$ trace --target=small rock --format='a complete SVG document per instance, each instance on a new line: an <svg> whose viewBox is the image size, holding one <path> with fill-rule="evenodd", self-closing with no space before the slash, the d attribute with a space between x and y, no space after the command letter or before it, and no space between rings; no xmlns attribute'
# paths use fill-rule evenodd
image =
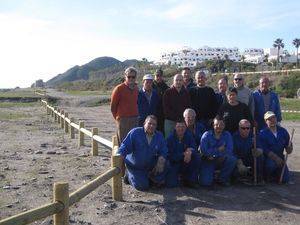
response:
<svg viewBox="0 0 300 225"><path fill-rule="evenodd" d="M48 174L50 172L48 171L39 171L38 174Z"/></svg>
<svg viewBox="0 0 300 225"><path fill-rule="evenodd" d="M7 204L9 205L5 205L5 207L10 208L14 207L13 206L13 204Z"/></svg>
<svg viewBox="0 0 300 225"><path fill-rule="evenodd" d="M42 154L44 153L40 150L38 150L33 153L37 154Z"/></svg>
<svg viewBox="0 0 300 225"><path fill-rule="evenodd" d="M53 179L55 177L51 175L47 177L49 179Z"/></svg>
<svg viewBox="0 0 300 225"><path fill-rule="evenodd" d="M156 208L155 211L155 212L159 213L157 212L161 212L161 209L160 208Z"/></svg>
<svg viewBox="0 0 300 225"><path fill-rule="evenodd" d="M49 151L45 154L52 155L56 154L56 151Z"/></svg>
<svg viewBox="0 0 300 225"><path fill-rule="evenodd" d="M2 189L6 190L11 189L11 186L9 185L7 185L2 187L4 188Z"/></svg>
<svg viewBox="0 0 300 225"><path fill-rule="evenodd" d="M64 150L68 148L65 146L63 146L59 149L63 149Z"/></svg>
<svg viewBox="0 0 300 225"><path fill-rule="evenodd" d="M10 170L8 166L7 166L3 168L5 169L3 170Z"/></svg>
<svg viewBox="0 0 300 225"><path fill-rule="evenodd" d="M37 178L32 178L31 181L33 182L37 181Z"/></svg>
<svg viewBox="0 0 300 225"><path fill-rule="evenodd" d="M32 126L32 123L26 123L25 126Z"/></svg>
<svg viewBox="0 0 300 225"><path fill-rule="evenodd" d="M25 182L21 182L23 183L20 185L25 186L29 183Z"/></svg>
<svg viewBox="0 0 300 225"><path fill-rule="evenodd" d="M101 160L105 161L109 161L109 159L108 158L104 158Z"/></svg>
<svg viewBox="0 0 300 225"><path fill-rule="evenodd" d="M47 147L47 143L44 143L40 144L40 147L46 148Z"/></svg>
<svg viewBox="0 0 300 225"><path fill-rule="evenodd" d="M16 190L21 188L19 187L21 186L12 186L11 188Z"/></svg>

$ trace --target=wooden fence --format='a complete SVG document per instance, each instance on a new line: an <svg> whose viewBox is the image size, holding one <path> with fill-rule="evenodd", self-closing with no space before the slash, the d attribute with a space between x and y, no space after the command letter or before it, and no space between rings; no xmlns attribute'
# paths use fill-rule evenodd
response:
<svg viewBox="0 0 300 225"><path fill-rule="evenodd" d="M98 129L93 127L91 131L84 128L84 122L82 121L77 124L74 122L74 118L69 118L67 113L57 107L53 107L44 100L41 101L46 110L48 115L49 115L64 129L65 133L69 133L71 138L75 138L75 129L78 129L78 142L79 146L84 145L84 134L91 137L92 146L91 155L95 156L98 155L98 143L104 145L112 150L111 163L111 168L104 173L94 179L77 190L70 194L69 193L69 185L65 182L54 183L53 190L53 202L45 205L22 213L2 220L0 221L0 225L24 225L41 219L53 215L53 225L69 225L69 207L78 202L101 185L111 179L112 179L112 196L113 200L120 201L122 200L122 178L121 173L122 163L122 159L120 155L116 154L117 149L118 149L116 136L112 137L112 142L98 136Z"/></svg>

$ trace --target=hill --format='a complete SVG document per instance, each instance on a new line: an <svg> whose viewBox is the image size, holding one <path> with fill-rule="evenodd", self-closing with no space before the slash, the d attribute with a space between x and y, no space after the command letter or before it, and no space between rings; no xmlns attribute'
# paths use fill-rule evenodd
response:
<svg viewBox="0 0 300 225"><path fill-rule="evenodd" d="M88 80L90 72L96 71L114 66L114 65L118 65L122 63L122 62L112 57L100 57L93 60L88 63L81 66L77 65L69 69L65 72L56 76L48 81L46 83L47 86L55 86L65 82L70 82L78 80Z"/></svg>

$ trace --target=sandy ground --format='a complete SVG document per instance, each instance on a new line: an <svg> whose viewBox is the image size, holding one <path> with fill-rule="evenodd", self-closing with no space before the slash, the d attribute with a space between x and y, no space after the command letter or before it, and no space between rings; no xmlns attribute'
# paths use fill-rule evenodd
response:
<svg viewBox="0 0 300 225"><path fill-rule="evenodd" d="M124 202L113 202L111 198L111 190L109 182L101 186L95 191L70 208L70 224L173 224L295 224L299 224L300 218L300 162L300 122L282 122L283 126L290 130L294 127L296 131L294 139L294 151L288 162L295 184L289 185L268 184L262 187L254 187L239 185L228 187L216 187L214 191L201 188L197 190L182 187L173 189L151 190L147 192L138 192L126 184L123 191L124 197ZM110 151L99 145L99 156L94 157L89 155L90 149L90 141L86 136L85 146L78 148L78 139L71 139L51 118L46 116L45 110L39 106L34 107L4 109L0 110L11 112L19 112L28 116L13 121L0 119L0 219L40 206L52 200L52 183L62 181L69 182L71 192L75 190L96 176L104 172L110 165ZM85 107L80 97L71 95L67 98L63 94L53 91L51 95L65 98L59 104L77 120L84 120L87 128L98 127L101 136L110 139L114 132L115 125L107 105L96 107ZM48 217L35 224L52 224L52 218ZM84 100L94 100L95 96Z"/></svg>

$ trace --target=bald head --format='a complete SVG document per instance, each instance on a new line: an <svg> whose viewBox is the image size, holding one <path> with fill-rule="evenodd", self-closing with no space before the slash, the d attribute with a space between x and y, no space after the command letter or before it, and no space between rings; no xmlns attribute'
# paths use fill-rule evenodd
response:
<svg viewBox="0 0 300 225"><path fill-rule="evenodd" d="M182 88L183 84L183 76L180 74L176 74L173 79L173 84L176 89L179 90Z"/></svg>
<svg viewBox="0 0 300 225"><path fill-rule="evenodd" d="M269 91L270 81L268 77L262 77L261 79L260 77L259 84L259 88L261 92L266 93Z"/></svg>

